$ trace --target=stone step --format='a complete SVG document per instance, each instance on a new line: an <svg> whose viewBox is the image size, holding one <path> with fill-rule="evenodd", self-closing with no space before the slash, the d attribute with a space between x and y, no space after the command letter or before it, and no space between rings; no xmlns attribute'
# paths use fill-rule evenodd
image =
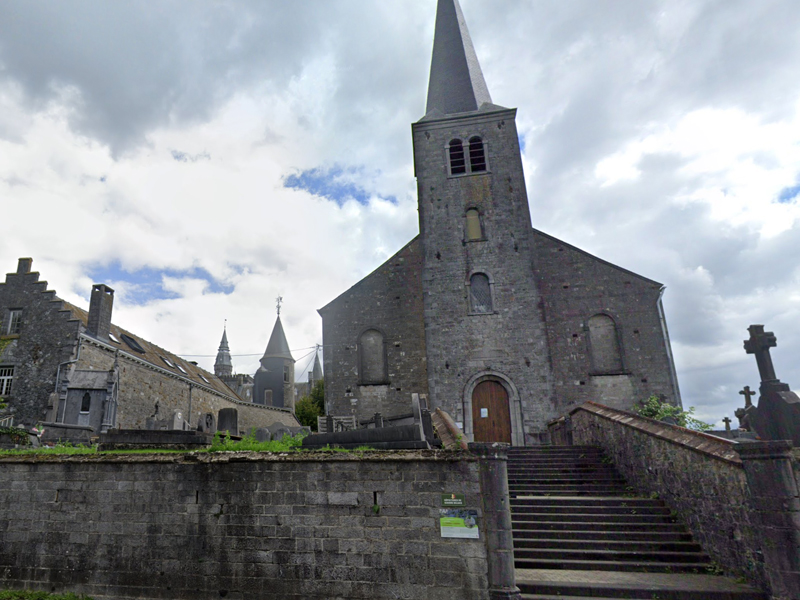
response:
<svg viewBox="0 0 800 600"><path fill-rule="evenodd" d="M628 562L654 564L697 564L710 562L709 557L702 552L648 551L600 549L591 548L579 549L545 548L517 548L515 544L514 555L516 560L551 560L574 561L613 562Z"/></svg>
<svg viewBox="0 0 800 600"><path fill-rule="evenodd" d="M596 471L581 473L560 471L556 474L551 475L535 473L527 474L508 474L508 480L509 484L529 483L532 484L544 483L555 484L571 484L575 482L595 481L600 482L611 482L624 483L624 480L618 473L611 471L606 472Z"/></svg>
<svg viewBox="0 0 800 600"><path fill-rule="evenodd" d="M593 522L581 522L559 521L545 522L537 520L526 520L512 515L512 527L514 531L522 530L582 531L645 532L649 531L671 533L681 533L686 530L680 523L634 523L597 521Z"/></svg>
<svg viewBox="0 0 800 600"><path fill-rule="evenodd" d="M668 523L674 523L674 518L667 514L658 514L650 515L646 514L628 515L598 513L570 514L548 513L525 513L513 512L511 522L524 519L530 521L542 523L549 522L563 522L565 521L575 523L587 522L598 523L615 523L634 524L645 523L649 524Z"/></svg>
<svg viewBox="0 0 800 600"><path fill-rule="evenodd" d="M566 503L562 506L555 504L517 504L516 499L510 503L512 512L522 514L534 512L545 513L572 514L584 514L588 513L609 514L649 514L670 515L670 510L665 507L661 506L644 505L640 506L600 506L589 504L581 504Z"/></svg>
<svg viewBox="0 0 800 600"><path fill-rule="evenodd" d="M562 506L566 505L573 506L623 507L633 508L640 507L665 507L664 503L661 499L640 498L642 497L621 498L617 496L603 497L604 496L588 497L584 496L572 498L561 498L555 499L548 496L519 496L511 501L512 506Z"/></svg>
<svg viewBox="0 0 800 600"><path fill-rule="evenodd" d="M539 558L532 559L515 557L515 568L520 569L555 569L597 571L629 572L664 573L679 573L704 574L712 565L708 562L691 563L687 562L653 562L649 561L641 562L632 561L570 560L562 558L551 559Z"/></svg>
<svg viewBox="0 0 800 600"><path fill-rule="evenodd" d="M547 549L558 550L580 550L584 549L629 552L687 552L699 553L703 550L697 542L687 541L655 541L650 539L644 540L609 540L604 538L595 540L577 539L526 538L514 539L514 548L522 550Z"/></svg>
<svg viewBox="0 0 800 600"><path fill-rule="evenodd" d="M601 464L590 463L582 464L556 466L530 465L511 465L507 468L509 473L520 474L531 474L535 473L550 474L557 474L560 472L617 472L613 466Z"/></svg>
<svg viewBox="0 0 800 600"><path fill-rule="evenodd" d="M617 530L602 529L589 531L585 529L513 529L513 535L515 542L531 539L550 540L554 542L561 540L565 540L582 542L603 541L642 541L655 543L688 542L692 540L692 535L676 525L676 531L654 531L649 527L639 531L630 531L631 528L621 527Z"/></svg>
<svg viewBox="0 0 800 600"><path fill-rule="evenodd" d="M559 486L542 484L538 485L527 485L519 484L509 485L509 493L514 496L519 495L548 495L552 496L559 495L569 496L574 495L587 495L591 496L604 495L613 495L624 496L627 492L626 488L621 484L613 485L605 485L589 483L584 484Z"/></svg>
<svg viewBox="0 0 800 600"><path fill-rule="evenodd" d="M523 593L522 598L529 600L625 599L658 600L767 600L767 595L747 585L738 583L729 578L704 574L683 574L554 570L537 570L517 569L516 574L517 585Z"/></svg>

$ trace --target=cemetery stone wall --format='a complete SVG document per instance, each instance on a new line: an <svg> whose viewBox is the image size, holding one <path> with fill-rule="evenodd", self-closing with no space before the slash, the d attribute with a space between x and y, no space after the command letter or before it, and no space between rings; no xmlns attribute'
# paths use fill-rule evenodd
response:
<svg viewBox="0 0 800 600"><path fill-rule="evenodd" d="M489 598L487 534L481 495L481 460L468 452L417 451L386 454L280 455L251 453L8 457L0 458L0 580L5 586L84 593L99 599L144 600L160 598L202 600L235 599L288 600L425 598L429 600L485 600ZM443 494L464 493L466 508L477 510L480 539L446 539L440 535L439 516Z"/></svg>

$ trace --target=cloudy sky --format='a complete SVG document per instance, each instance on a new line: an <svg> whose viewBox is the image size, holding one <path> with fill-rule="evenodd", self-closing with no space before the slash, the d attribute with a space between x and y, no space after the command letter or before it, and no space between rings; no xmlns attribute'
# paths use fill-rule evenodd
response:
<svg viewBox="0 0 800 600"><path fill-rule="evenodd" d="M284 296L282 319L301 374L311 346L321 342L321 323L316 311L392 255L418 232L409 124L423 116L436 0L150 1L0 1L0 271L14 272L17 258L26 255L62 298L86 307L91 283L107 283L116 289L114 322L211 369L225 318L237 371L254 372L275 319L274 297ZM741 404L740 388L759 384L755 361L741 350L749 323L763 323L779 337L773 356L779 378L800 387L800 7L796 0L461 0L494 102L517 109L534 227L666 285L665 305L684 405L695 406L700 417L716 422Z"/></svg>

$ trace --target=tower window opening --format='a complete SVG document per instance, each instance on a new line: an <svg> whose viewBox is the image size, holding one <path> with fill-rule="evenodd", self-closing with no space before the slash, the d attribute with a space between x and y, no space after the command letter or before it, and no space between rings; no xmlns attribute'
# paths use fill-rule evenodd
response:
<svg viewBox="0 0 800 600"><path fill-rule="evenodd" d="M479 240L483 239L483 234L480 214L478 210L473 208L466 211L466 239L470 241Z"/></svg>
<svg viewBox="0 0 800 600"><path fill-rule="evenodd" d="M469 142L470 169L472 173L486 171L486 159L484 145L482 139L476 136L470 139Z"/></svg>
<svg viewBox="0 0 800 600"><path fill-rule="evenodd" d="M464 147L460 139L455 139L450 141L448 148L449 148L450 171L451 175L463 174L467 173Z"/></svg>
<svg viewBox="0 0 800 600"><path fill-rule="evenodd" d="M83 394L80 410L81 413L86 413L90 412L91 402L91 396L89 392Z"/></svg>
<svg viewBox="0 0 800 600"><path fill-rule="evenodd" d="M488 276L482 273L476 273L470 277L470 290L471 308L473 313L487 314L493 312L493 307L490 283Z"/></svg>

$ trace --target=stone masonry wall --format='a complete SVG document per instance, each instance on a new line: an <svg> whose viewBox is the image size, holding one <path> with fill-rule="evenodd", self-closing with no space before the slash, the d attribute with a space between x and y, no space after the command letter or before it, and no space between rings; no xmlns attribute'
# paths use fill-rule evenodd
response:
<svg viewBox="0 0 800 600"><path fill-rule="evenodd" d="M293 426L300 426L291 412L244 402L235 402L195 383L191 383L191 403L190 398L190 383L184 378L153 367L147 363L130 359L125 355L120 356L120 376L117 415L117 427L125 429L131 428L144 429L147 418L154 415L158 403L158 419L169 418L175 410L182 412L185 419L192 428L196 427L201 416L210 411L216 415L221 408L237 408L239 431L246 435L253 428L266 427L275 423ZM114 362L114 354L111 349L83 338L80 359L75 368L80 369L111 370Z"/></svg>
<svg viewBox="0 0 800 600"><path fill-rule="evenodd" d="M478 510L480 527L484 527L480 491L479 462L470 454L426 451L390 454L284 456L250 453L61 457L3 457L0 462L0 581L4 586L84 593L100 599L143 600L166 598L173 600L304 600L369 599L488 600L486 532L482 528L480 540L440 538L438 519L442 493L465 493L467 507Z"/></svg>
<svg viewBox="0 0 800 600"><path fill-rule="evenodd" d="M679 403L671 358L659 312L661 284L640 276L602 260L541 232L535 231L539 287L544 299L544 308L554 375L555 394L558 404L558 413L563 414L584 402L591 400L623 410L632 410L635 403L654 395L661 395L671 403ZM623 373L615 374L594 374L587 325L589 318L597 314L605 314L615 320L622 358Z"/></svg>
<svg viewBox="0 0 800 600"><path fill-rule="evenodd" d="M48 419L52 410L50 399L55 390L55 379L59 364L68 361L72 358L80 325L52 291L47 290L47 282L39 280L39 273L30 271L30 262L20 261L21 272L9 274L0 288L0 366L14 366L14 372L11 393L5 397L8 407L0 416L14 415L15 424L31 426ZM7 335L9 314L11 309L22 309L22 322L19 334Z"/></svg>
<svg viewBox="0 0 800 600"><path fill-rule="evenodd" d="M424 268L422 279L430 397L433 405L442 408L464 424L465 435L472 440L472 392L482 380L492 380L503 386L509 395L512 440L515 445L537 444L546 432L546 423L557 415L552 396L550 362L540 296L534 271L534 250L530 216L514 110L501 109L439 119L421 120L412 126ZM479 136L485 145L487 170L463 175L450 175L446 149L453 138L467 140ZM474 312L470 300L470 277L478 272L489 277L492 302L491 312ZM473 208L481 217L482 239L467 240L466 213Z"/></svg>
<svg viewBox="0 0 800 600"><path fill-rule="evenodd" d="M643 495L656 494L677 512L678 518L687 525L707 553L729 574L745 577L760 589L768 589L764 570L762 544L766 541L760 533L749 506L750 500L745 473L733 442L608 408L589 402L571 412L571 419L574 445L600 445L624 477Z"/></svg>
<svg viewBox="0 0 800 600"><path fill-rule="evenodd" d="M333 375L325 379L326 404L329 415L352 415L351 399L356 399L356 416L361 419L371 418L377 412L390 416L411 413L411 393L427 394L428 389L421 281L421 245L418 237L411 242L364 279L319 311L323 319L324 372ZM360 385L358 341L361 334L369 328L374 328L384 333L388 378L388 385Z"/></svg>

